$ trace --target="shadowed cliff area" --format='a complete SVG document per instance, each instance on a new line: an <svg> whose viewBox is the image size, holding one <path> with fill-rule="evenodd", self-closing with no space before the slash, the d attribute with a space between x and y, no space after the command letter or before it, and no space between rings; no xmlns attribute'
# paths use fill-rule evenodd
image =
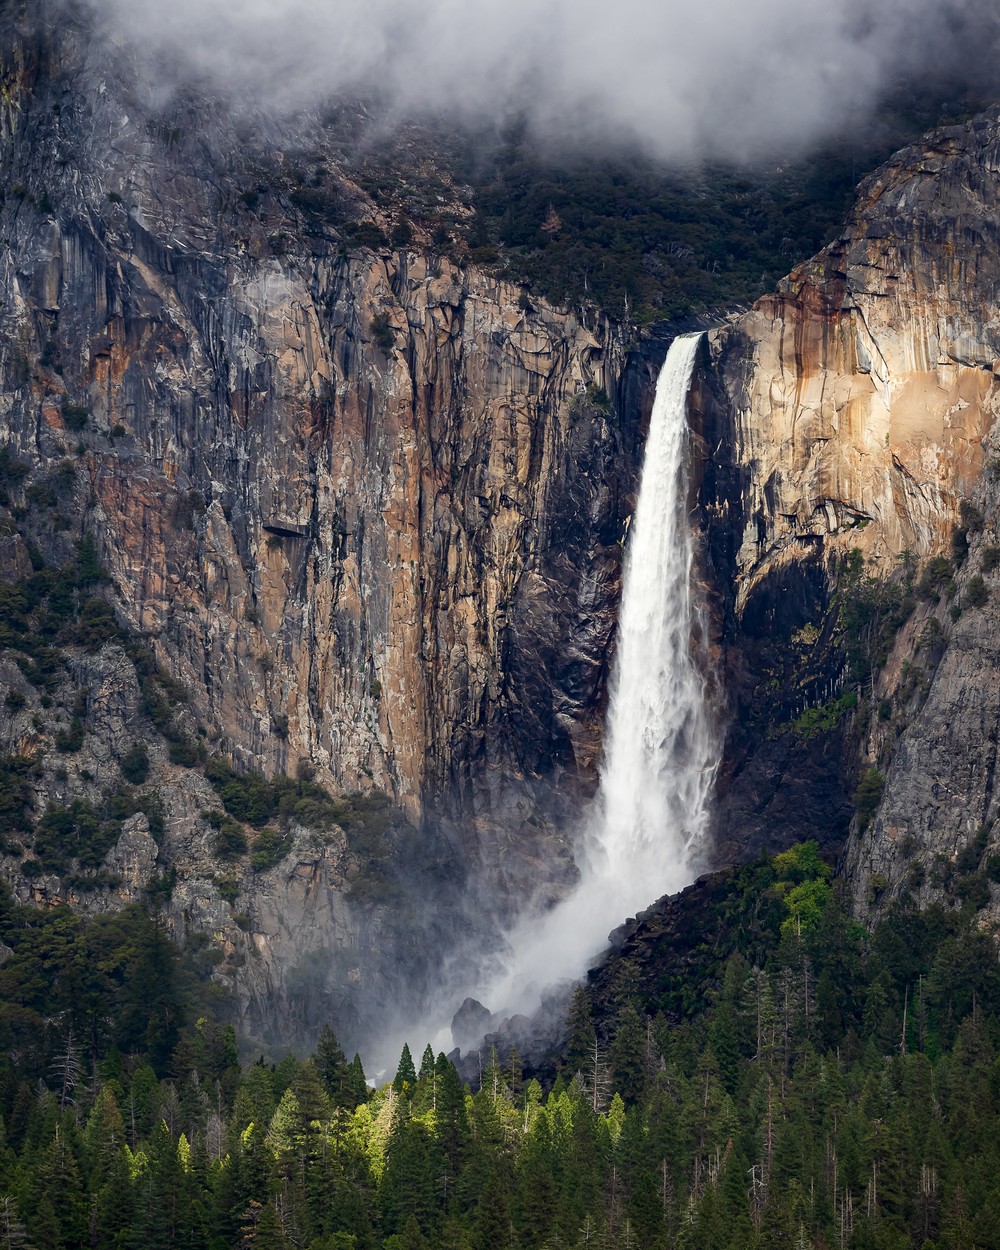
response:
<svg viewBox="0 0 1000 1250"><path fill-rule="evenodd" d="M375 209L319 143L313 155L337 217L320 222L276 152L242 140L226 109L175 98L158 114L139 103L127 58L107 60L84 22L48 23L45 9L4 9L4 284L4 568L10 599L4 739L18 814L3 864L18 898L103 911L140 898L163 877L167 926L180 941L207 943L221 978L237 990L240 1017L252 1037L309 1036L331 1014L348 1043L372 1034L373 1020L423 1002L442 963L474 941L486 944L530 891L557 892L573 872L566 830L594 773L624 528L639 431L616 403L627 360L626 334L595 309L558 310L499 278L415 247L364 247L362 223ZM67 827L61 856L44 856L37 830L56 810Z"/></svg>
<svg viewBox="0 0 1000 1250"><path fill-rule="evenodd" d="M382 133L367 101L276 121L186 86L151 101L130 52L95 42L85 13L9 3L0 10L2 305L0 309L0 575L3 579L3 873L18 901L103 914L158 898L165 928L234 994L241 1030L263 1049L333 1022L349 1049L400 1023L448 993L530 899L552 902L574 881L573 833L596 784L624 549L656 373L679 321L639 328L653 317L687 312L689 329L714 305L752 297L841 210L847 156L770 175L703 170L693 182L644 162L621 182L619 162L560 168L513 128L479 151L469 134L410 124ZM943 544L980 467L972 445L994 398L963 291L991 282L990 266L939 262L976 223L949 169L976 175L989 118L913 150L868 182L849 233L772 297L705 340L695 393L703 594L712 609L728 745L720 794L719 855L731 860L817 833L832 848L845 837L864 760L856 747L874 702L838 702L873 676L874 660L848 679L839 595L854 545L881 578L908 542L923 559ZM876 325L863 301L898 289L899 256L871 258L913 229L918 241L904 263L936 286L934 316L961 323L936 429L870 425L865 407L886 383L859 322ZM912 340L881 358L917 394L939 362L913 366ZM924 178L951 189L953 231L906 190ZM921 326L923 292L911 289L900 305ZM864 161L873 162L886 131L865 138ZM858 274L879 271L885 289L868 292ZM795 410L790 440L773 414Z"/></svg>

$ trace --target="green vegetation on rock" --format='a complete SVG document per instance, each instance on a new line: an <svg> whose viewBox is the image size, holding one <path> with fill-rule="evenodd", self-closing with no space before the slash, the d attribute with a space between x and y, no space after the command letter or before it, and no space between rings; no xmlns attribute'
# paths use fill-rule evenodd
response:
<svg viewBox="0 0 1000 1250"><path fill-rule="evenodd" d="M859 829L862 832L868 827L878 808L885 785L885 777L875 768L868 768L862 775L854 795L854 801L857 813Z"/></svg>

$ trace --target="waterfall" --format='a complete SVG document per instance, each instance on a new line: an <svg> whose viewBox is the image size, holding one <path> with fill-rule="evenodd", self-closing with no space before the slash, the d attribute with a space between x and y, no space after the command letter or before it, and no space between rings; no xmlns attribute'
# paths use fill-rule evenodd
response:
<svg viewBox="0 0 1000 1250"><path fill-rule="evenodd" d="M693 545L688 515L687 449L688 445L687 397L700 335L689 335L674 340L659 376L646 448L638 502L630 531L623 585L616 667L612 686L596 819L591 826L591 869L604 879L604 886L623 915L689 883L693 874L691 855L705 834L717 746L706 709L704 680L691 644L699 623L690 597Z"/></svg>
<svg viewBox="0 0 1000 1250"><path fill-rule="evenodd" d="M584 823L578 854L581 876L577 889L550 911L526 917L509 937L509 948L484 998L488 1002L530 1011L544 987L562 978L579 977L605 944L609 931L662 895L680 890L696 876L697 854L708 824L708 805L717 758L717 746L706 707L704 678L697 661L695 640L704 631L690 591L693 549L688 513L687 400L700 334L675 339L658 378L636 510L628 534L615 672L613 676L599 793Z"/></svg>

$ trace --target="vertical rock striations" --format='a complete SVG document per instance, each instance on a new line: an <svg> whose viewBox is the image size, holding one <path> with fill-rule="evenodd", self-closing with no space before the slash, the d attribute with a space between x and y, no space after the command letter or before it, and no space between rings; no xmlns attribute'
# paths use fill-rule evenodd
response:
<svg viewBox="0 0 1000 1250"><path fill-rule="evenodd" d="M623 534L635 478L635 429L617 416L627 359L623 336L600 314L556 310L474 267L411 249L383 247L380 209L339 172L322 126L305 119L306 140L278 132L256 148L221 106L180 95L163 108L146 103L133 67L45 5L7 5L0 20L0 156L6 193L0 213L0 408L4 451L27 475L6 519L50 565L65 562L83 532L94 535L120 622L147 640L160 667L187 690L187 728L237 765L272 775L308 773L333 792L384 791L425 834L426 859L456 861L450 880L474 873L500 913L530 886L557 887L573 869L561 828L595 775ZM359 940L336 897L348 870L336 850L303 844L277 884L264 874L241 889L245 940L210 880L211 854L197 823L213 794L197 773L175 775L164 761L160 784L173 788L157 866L182 866L174 923L208 927L265 964L265 974L237 973L259 1007L295 958L322 958ZM84 753L48 789L68 799L117 776L116 754L146 726L133 677L100 775L84 766L100 717L90 709ZM150 850L140 821L114 853L122 882L140 883ZM66 497L53 514L28 509L26 490L65 467ZM20 538L9 563L31 569ZM370 958L393 961L369 932ZM311 174L288 173L293 160L310 161ZM57 881L35 897L63 897ZM351 244L367 230L375 248Z"/></svg>
<svg viewBox="0 0 1000 1250"><path fill-rule="evenodd" d="M859 763L889 771L881 807L868 829L855 828L848 861L860 904L898 891L914 857L951 859L991 815L997 717L991 607L966 611L953 623L982 545L990 545L995 454L990 436L1000 404L1000 326L995 305L1000 273L1000 121L992 114L932 134L921 144L904 150L863 183L843 234L811 261L795 270L776 293L714 333L700 400L706 462L701 491L708 557L713 567L728 690L734 708L719 817L723 845L731 854L801 836L844 837ZM877 576L892 576L905 552L920 560L946 551L964 499L978 497L988 516L959 580L955 611L923 602L901 633L879 682L858 692L870 717L860 761L838 736L850 718L830 733L812 735L801 713L810 708L833 712L849 685L843 655L844 558L857 548ZM913 694L917 669L927 701Z"/></svg>
<svg viewBox="0 0 1000 1250"><path fill-rule="evenodd" d="M308 117L287 133L182 91L165 106L146 100L136 68L46 1L5 5L0 25L0 573L9 584L83 560L64 675L48 675L5 642L0 669L12 695L0 718L5 767L43 815L47 804L96 803L120 782L128 749L143 739L161 808L129 812L83 896L26 835L1 856L18 897L115 907L177 870L167 914L176 933L208 932L251 1025L266 1030L291 1011L307 1031L331 1005L348 1040L369 1029L364 1003L420 994L435 956L450 944L442 898L468 928L502 920L530 888L557 894L573 871L566 833L595 779L620 578L621 544L636 482L637 438L663 345L630 352L622 331L596 312L558 310L474 266L401 240L386 210L343 174L331 128ZM802 837L844 839L858 762L843 733L850 720L842 606L844 560L855 547L881 576L946 548L963 499L976 497L981 511L953 601L923 602L902 632L868 703L890 706L884 725L870 721L862 760L887 774L880 808L851 842L849 861L859 900L889 898L903 886L911 859L954 861L971 844L989 862L998 710L992 697L996 454L988 440L999 404L1000 122L990 115L906 150L865 182L843 235L766 298L707 337L696 387L703 562L731 719L719 797L719 852L732 858ZM333 795L361 791L326 832L311 826L308 794L281 831L227 867L216 861L224 821L198 760L211 753L271 776L313 777ZM94 539L118 620L188 695L169 756L134 651L100 628L101 608L82 602L99 575L84 536Z"/></svg>

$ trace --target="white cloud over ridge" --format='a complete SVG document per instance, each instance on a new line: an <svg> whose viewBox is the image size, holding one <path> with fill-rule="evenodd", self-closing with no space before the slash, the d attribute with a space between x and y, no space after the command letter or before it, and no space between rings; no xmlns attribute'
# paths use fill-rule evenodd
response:
<svg viewBox="0 0 1000 1250"><path fill-rule="evenodd" d="M215 87L282 111L312 106L335 94L378 95L399 114L437 113L476 121L523 109L538 134L549 139L635 140L657 156L684 159L703 154L739 157L808 143L874 103L884 83L915 67L962 59L996 46L998 19L986 0L686 0L470 0L90 0L113 41L136 45L154 59L159 75L205 75Z"/></svg>

